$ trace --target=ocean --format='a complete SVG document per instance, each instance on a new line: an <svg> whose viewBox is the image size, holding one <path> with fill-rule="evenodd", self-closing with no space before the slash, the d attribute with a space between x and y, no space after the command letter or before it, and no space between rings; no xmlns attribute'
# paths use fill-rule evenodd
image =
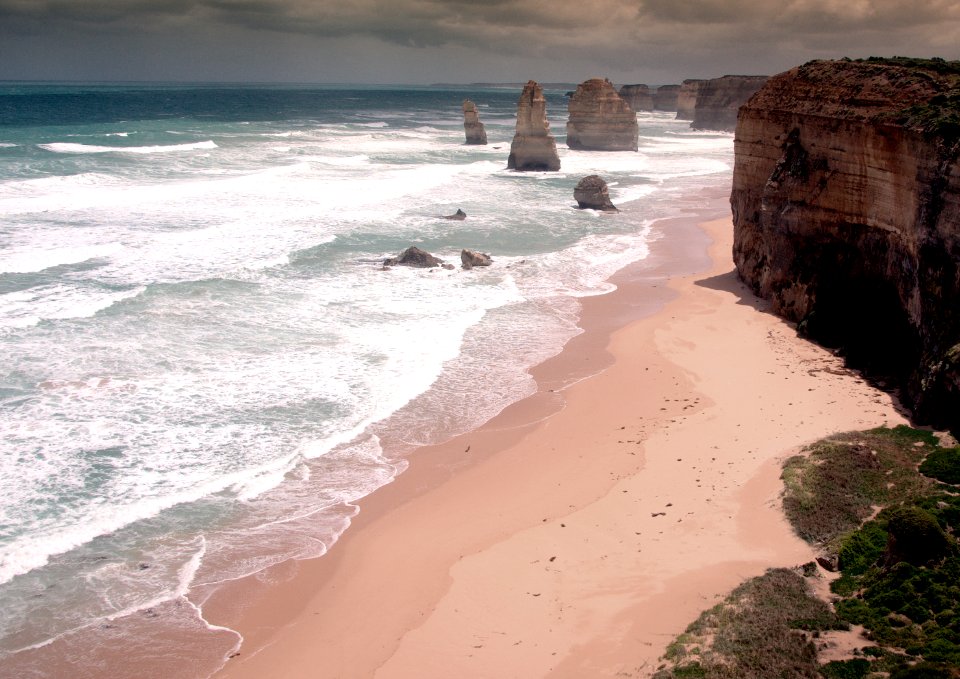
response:
<svg viewBox="0 0 960 679"><path fill-rule="evenodd" d="M197 592L286 560L322 556L350 524L359 500L402 472L416 448L470 430L537 389L527 369L554 355L577 333L581 298L612 291L611 274L646 257L664 219L697 210L705 192L730 185L733 135L694 131L668 113L639 113L640 152L573 152L565 148L566 92L547 90L548 112L561 157L560 173L518 173L506 170L519 89L502 88L0 83L0 601L0 676L50 676L56 662L72 666L72 676L98 676L87 639L100 637L132 654L160 652L131 642L160 625L184 656L184 641L208 633L214 653L166 676L208 676L241 641L236 633L207 623ZM572 187L588 173L604 176L620 214L576 210ZM383 269L381 261L414 244L456 265L453 270ZM487 146L464 146L461 102L475 100L490 141ZM462 247L492 254L493 266L465 271L458 266ZM469 215L464 222L440 219L459 208Z"/></svg>

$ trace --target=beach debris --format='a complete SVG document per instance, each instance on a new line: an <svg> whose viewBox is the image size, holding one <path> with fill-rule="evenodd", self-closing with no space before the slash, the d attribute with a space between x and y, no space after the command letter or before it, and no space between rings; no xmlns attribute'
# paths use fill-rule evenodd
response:
<svg viewBox="0 0 960 679"><path fill-rule="evenodd" d="M484 126L480 121L475 103L468 99L463 101L462 107L464 118L464 126L466 141L466 145L487 145L487 138Z"/></svg>
<svg viewBox="0 0 960 679"><path fill-rule="evenodd" d="M590 209L608 212L616 212L620 211L613 204L610 199L606 182L598 175L589 175L580 180L574 189L574 197L580 209Z"/></svg>
<svg viewBox="0 0 960 679"><path fill-rule="evenodd" d="M462 268L468 270L478 266L490 266L493 260L489 254L481 253L466 249L461 250L461 258Z"/></svg>
<svg viewBox="0 0 960 679"><path fill-rule="evenodd" d="M463 210L458 208L454 214L448 215L440 215L441 219L454 220L461 221L466 219L467 215Z"/></svg>
<svg viewBox="0 0 960 679"><path fill-rule="evenodd" d="M423 250L415 246L411 246L405 250L397 257L386 258L383 262L384 269L394 266L406 266L418 268L430 268L441 267L447 269L454 269L453 265L447 264L442 260Z"/></svg>

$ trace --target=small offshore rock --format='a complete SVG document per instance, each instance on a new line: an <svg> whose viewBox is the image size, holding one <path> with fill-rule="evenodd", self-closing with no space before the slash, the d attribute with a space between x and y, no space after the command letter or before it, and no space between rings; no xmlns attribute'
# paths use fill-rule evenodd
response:
<svg viewBox="0 0 960 679"><path fill-rule="evenodd" d="M611 202L606 182L599 175L590 175L580 180L574 190L574 197L580 209L590 209L615 212L619 210Z"/></svg>
<svg viewBox="0 0 960 679"><path fill-rule="evenodd" d="M492 259L489 254L481 253L473 251L464 248L461 253L461 258L462 268L468 270L478 266L490 266L492 263Z"/></svg>
<svg viewBox="0 0 960 679"><path fill-rule="evenodd" d="M405 250L397 257L386 258L383 262L384 268L398 265L419 268L431 268L443 266L444 262L431 254L415 246L411 246Z"/></svg>
<svg viewBox="0 0 960 679"><path fill-rule="evenodd" d="M467 215L462 209L458 209L455 213L451 215L441 215L442 219L453 220L457 220L461 221L466 219Z"/></svg>

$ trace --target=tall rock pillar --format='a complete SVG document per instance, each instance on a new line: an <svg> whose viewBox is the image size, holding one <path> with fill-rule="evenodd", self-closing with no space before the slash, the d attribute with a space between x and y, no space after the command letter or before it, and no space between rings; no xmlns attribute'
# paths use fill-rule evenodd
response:
<svg viewBox="0 0 960 679"><path fill-rule="evenodd" d="M487 145L487 138L484 125L480 122L476 106L471 100L467 99L463 103L464 126L467 145Z"/></svg>
<svg viewBox="0 0 960 679"><path fill-rule="evenodd" d="M560 162L554 137L549 133L549 124L546 117L546 103L541 86L531 79L525 86L518 103L516 130L512 143L507 168L522 171L556 171L560 169Z"/></svg>

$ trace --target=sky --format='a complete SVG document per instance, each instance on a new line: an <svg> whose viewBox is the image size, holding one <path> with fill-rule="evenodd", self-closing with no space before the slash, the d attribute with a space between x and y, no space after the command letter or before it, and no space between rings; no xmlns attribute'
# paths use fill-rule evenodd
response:
<svg viewBox="0 0 960 679"><path fill-rule="evenodd" d="M688 78L710 78L730 74L774 74L814 58L897 56L960 58L960 2L956 0L433 0L0 0L0 80L175 81L216 82L393 83L411 84L493 82L579 82L591 77L608 77L616 83L668 84Z"/></svg>

